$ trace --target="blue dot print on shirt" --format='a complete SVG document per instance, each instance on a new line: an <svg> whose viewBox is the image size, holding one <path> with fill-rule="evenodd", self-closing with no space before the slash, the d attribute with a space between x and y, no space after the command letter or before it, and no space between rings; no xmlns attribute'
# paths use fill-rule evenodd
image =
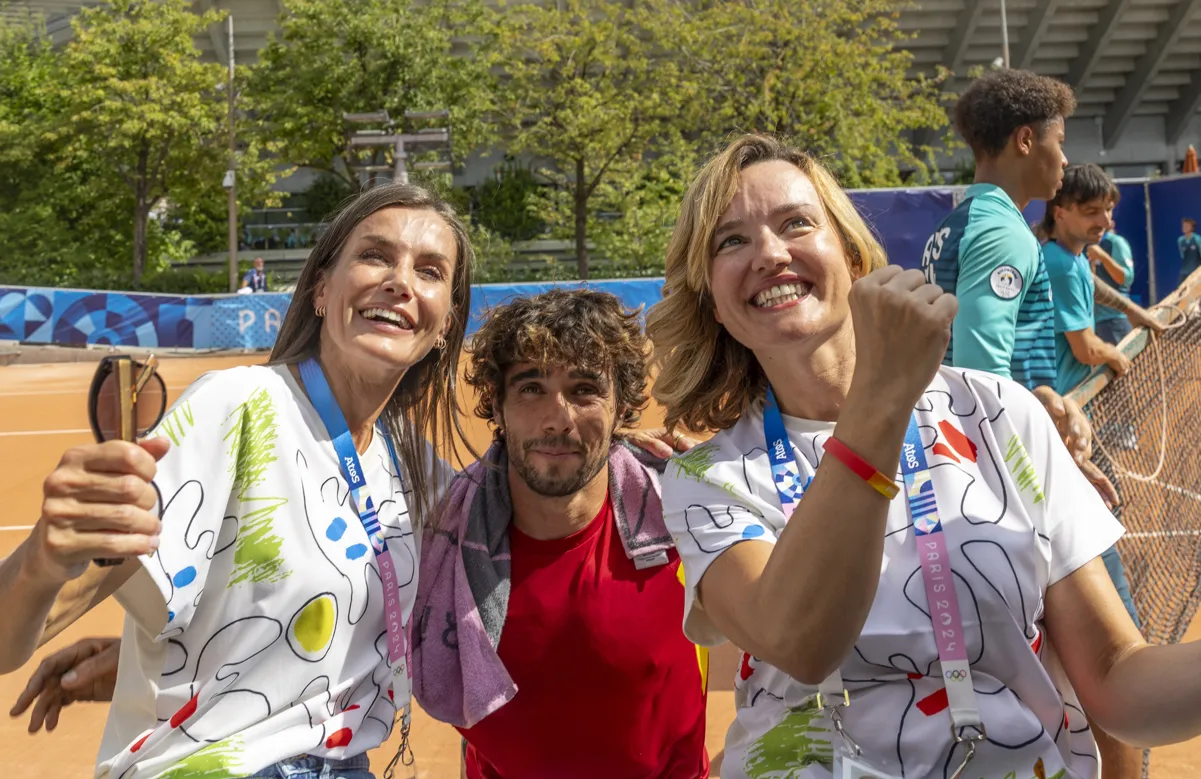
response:
<svg viewBox="0 0 1201 779"><path fill-rule="evenodd" d="M354 544L346 549L346 557L351 560L356 560L360 558L366 553L367 549L366 545L362 544Z"/></svg>
<svg viewBox="0 0 1201 779"><path fill-rule="evenodd" d="M326 531L326 536L332 541L340 541L347 528L345 521L341 518L335 518L330 524Z"/></svg>
<svg viewBox="0 0 1201 779"><path fill-rule="evenodd" d="M189 566L175 573L172 581L175 586L182 588L192 583L196 577L196 568Z"/></svg>
<svg viewBox="0 0 1201 779"><path fill-rule="evenodd" d="M742 539L751 539L761 537L764 533L764 528L760 525L750 525L745 528L742 533Z"/></svg>

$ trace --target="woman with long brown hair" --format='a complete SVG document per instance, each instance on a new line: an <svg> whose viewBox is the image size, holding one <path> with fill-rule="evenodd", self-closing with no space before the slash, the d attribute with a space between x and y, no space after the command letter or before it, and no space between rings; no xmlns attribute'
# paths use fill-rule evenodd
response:
<svg viewBox="0 0 1201 779"><path fill-rule="evenodd" d="M685 632L700 645L729 640L745 651L735 679L737 716L726 737L724 779L893 777L1098 779L1097 748L1081 708L1109 733L1134 745L1163 745L1201 734L1201 643L1148 647L1127 613L1099 557L1123 531L1073 461L1043 405L1021 385L986 373L940 366L958 303L917 272L889 266L883 251L832 176L813 157L774 139L750 135L735 142L701 171L687 192L667 254L665 299L652 309L647 321L659 369L653 393L667 408L667 425L718 431L712 439L670 463L662 481L664 517L679 550L686 579Z"/></svg>
<svg viewBox="0 0 1201 779"><path fill-rule="evenodd" d="M450 476L433 452L452 452L457 365L469 311L472 252L464 227L449 206L417 186L389 185L364 192L339 213L310 253L268 364L207 373L182 394L152 437L137 444L111 442L72 449L46 481L43 512L29 539L0 566L0 596L9 607L0 620L0 669L17 668L48 635L45 629L56 596L96 558L126 558L107 573L73 618L114 591L127 612L116 687L98 762L99 777L224 776L370 776L366 753L386 740L396 719L406 728L410 686L405 633L416 591L418 533ZM70 622L55 618L54 632Z"/></svg>

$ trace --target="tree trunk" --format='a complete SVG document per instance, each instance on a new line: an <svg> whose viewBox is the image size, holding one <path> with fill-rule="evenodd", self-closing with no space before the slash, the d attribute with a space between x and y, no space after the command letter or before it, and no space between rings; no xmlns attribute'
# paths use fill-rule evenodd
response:
<svg viewBox="0 0 1201 779"><path fill-rule="evenodd" d="M141 143L137 166L137 174L133 181L134 199L133 268L132 286L136 289L140 287L145 268L147 256L147 225L150 211L149 182L149 143L143 138Z"/></svg>
<svg viewBox="0 0 1201 779"><path fill-rule="evenodd" d="M587 207L588 203L587 186L585 179L585 160L581 157L576 159L574 204L575 218L575 245L579 278L586 281L589 277L589 260L587 244Z"/></svg>
<svg viewBox="0 0 1201 779"><path fill-rule="evenodd" d="M139 194L136 198L135 203L133 243L133 287L136 289L140 287L145 268L147 253L147 228L150 208L143 195Z"/></svg>

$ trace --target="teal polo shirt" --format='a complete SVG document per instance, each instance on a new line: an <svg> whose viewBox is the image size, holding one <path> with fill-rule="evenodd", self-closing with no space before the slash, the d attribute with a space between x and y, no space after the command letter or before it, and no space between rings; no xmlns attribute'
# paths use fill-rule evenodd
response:
<svg viewBox="0 0 1201 779"><path fill-rule="evenodd" d="M1073 255L1056 241L1048 241L1041 249L1051 285L1054 304L1054 335L1058 378L1054 389L1061 394L1065 394L1089 375L1091 368L1077 360L1068 343L1065 333L1095 328L1093 311L1095 284L1090 264L1084 254Z"/></svg>
<svg viewBox="0 0 1201 779"><path fill-rule="evenodd" d="M986 371L1012 379L1031 389L1056 383L1056 358L1051 290L1038 242L1017 206L1001 188L991 184L975 184L967 189L963 200L942 222L926 244L922 264L927 280L958 298L959 310L952 326L952 337L944 362L949 365Z"/></svg>
<svg viewBox="0 0 1201 779"><path fill-rule="evenodd" d="M1121 236L1111 231L1106 233L1099 245L1105 251L1124 269L1125 273L1122 283L1116 283L1104 267L1099 267L1096 272L1096 277L1128 298L1134 278L1134 266L1131 247L1127 241ZM1097 304L1094 309L1094 318L1096 322L1121 318L1125 318L1125 314L1112 308Z"/></svg>

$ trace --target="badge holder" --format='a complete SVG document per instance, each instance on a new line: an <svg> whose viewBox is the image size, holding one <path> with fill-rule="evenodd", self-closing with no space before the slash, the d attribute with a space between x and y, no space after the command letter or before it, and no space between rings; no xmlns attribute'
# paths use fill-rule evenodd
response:
<svg viewBox="0 0 1201 779"><path fill-rule="evenodd" d="M862 750L845 729L843 725L840 710L850 706L849 692L844 689L840 700L832 700L818 692L815 697L819 712L827 713L841 741L834 745L833 767L832 771L833 779L903 779L900 775L882 769L868 760L863 754Z"/></svg>

